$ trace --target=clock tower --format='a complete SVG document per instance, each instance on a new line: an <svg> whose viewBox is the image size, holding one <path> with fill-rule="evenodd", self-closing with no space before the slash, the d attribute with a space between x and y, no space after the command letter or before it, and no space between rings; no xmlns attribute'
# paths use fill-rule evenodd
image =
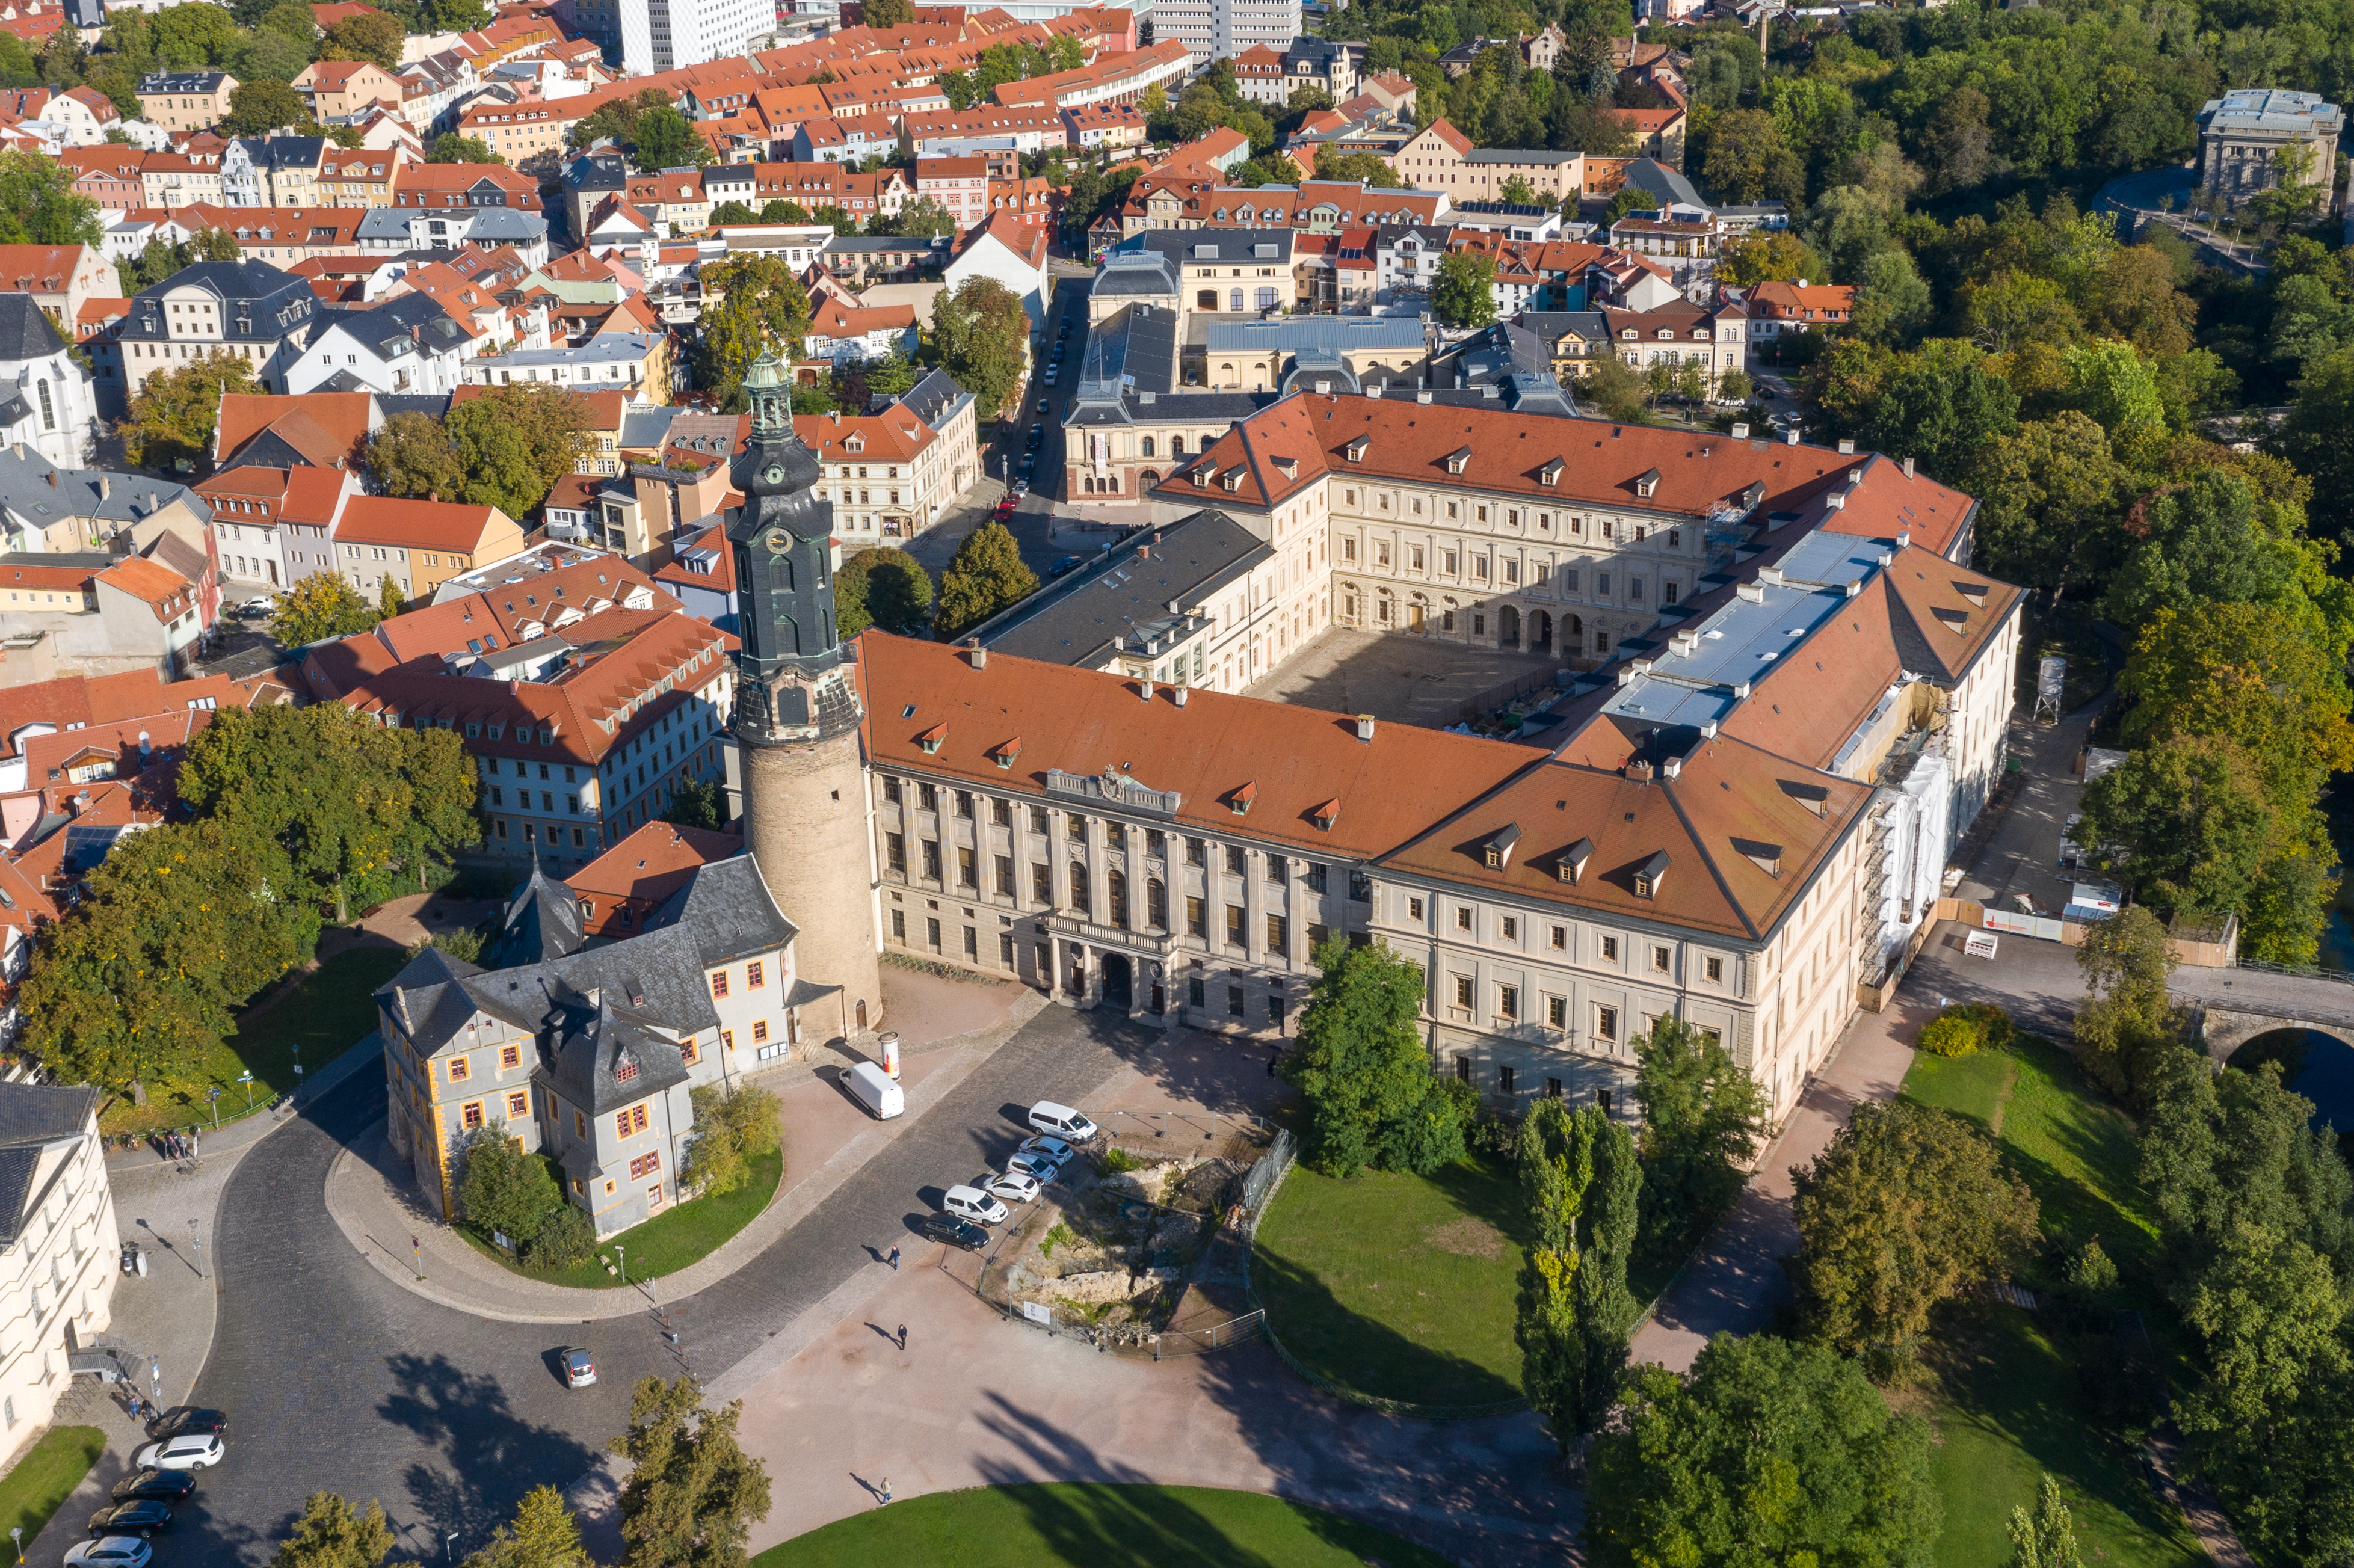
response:
<svg viewBox="0 0 2354 1568"><path fill-rule="evenodd" d="M738 640L731 729L740 747L747 842L779 909L796 927L796 975L806 985L840 988L836 997L807 1006L803 1023L850 1035L877 1026L881 1017L877 887L859 727L864 711L835 623L831 504L820 497L821 464L793 431L788 373L765 348L743 378L753 418L748 448L734 460L730 482L747 500L725 519L738 592Z"/></svg>

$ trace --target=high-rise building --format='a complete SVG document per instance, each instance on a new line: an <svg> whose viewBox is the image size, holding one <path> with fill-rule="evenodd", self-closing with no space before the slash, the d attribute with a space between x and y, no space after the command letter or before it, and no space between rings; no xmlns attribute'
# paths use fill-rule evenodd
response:
<svg viewBox="0 0 2354 1568"><path fill-rule="evenodd" d="M773 37L777 28L776 0L617 0L623 69L631 74L650 74L749 53Z"/></svg>
<svg viewBox="0 0 2354 1568"><path fill-rule="evenodd" d="M1215 59L1235 57L1263 44L1278 52L1286 51L1303 29L1300 0L1157 0L1152 14L1155 41L1179 40L1184 42L1199 67Z"/></svg>
<svg viewBox="0 0 2354 1568"><path fill-rule="evenodd" d="M842 991L841 1015L854 1031L872 1028L882 1017L875 873L860 732L864 708L838 636L831 555L832 508L817 492L823 466L794 432L788 372L772 353L764 350L743 379L752 419L749 441L732 467L732 485L748 499L725 520L739 593L737 679L731 726L741 748L745 836L779 906L799 930L802 984Z"/></svg>

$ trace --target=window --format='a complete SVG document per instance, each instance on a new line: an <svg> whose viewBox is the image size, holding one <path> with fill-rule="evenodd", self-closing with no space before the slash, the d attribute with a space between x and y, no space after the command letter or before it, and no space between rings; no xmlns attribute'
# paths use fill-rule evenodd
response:
<svg viewBox="0 0 2354 1568"><path fill-rule="evenodd" d="M1029 808L1030 830L1034 833L1042 835L1048 833L1050 830L1047 811L1044 807L1033 806Z"/></svg>
<svg viewBox="0 0 2354 1568"><path fill-rule="evenodd" d="M1422 898L1416 896L1406 899L1408 918L1419 923L1424 917L1425 906Z"/></svg>
<svg viewBox="0 0 2354 1568"><path fill-rule="evenodd" d="M1473 924L1471 909L1458 906L1455 912L1455 927L1459 931L1468 932L1471 931Z"/></svg>
<svg viewBox="0 0 2354 1568"><path fill-rule="evenodd" d="M1052 904L1052 883L1050 867L1044 863L1034 863L1032 869L1032 884L1031 894L1033 901L1043 904Z"/></svg>
<svg viewBox="0 0 2354 1568"><path fill-rule="evenodd" d="M1266 918L1267 945L1270 951L1278 953L1288 953L1288 918L1284 916L1269 914Z"/></svg>
<svg viewBox="0 0 2354 1568"><path fill-rule="evenodd" d="M1517 941L1517 917L1508 916L1501 918L1501 931L1502 938L1507 941Z"/></svg>
<svg viewBox="0 0 2354 1568"><path fill-rule="evenodd" d="M1455 1006L1469 1010L1474 1003L1474 982L1472 977L1462 975L1454 976Z"/></svg>
<svg viewBox="0 0 2354 1568"><path fill-rule="evenodd" d="M921 874L924 879L938 882L940 878L940 858L938 842L932 841L923 841L920 844L922 860Z"/></svg>
<svg viewBox="0 0 2354 1568"><path fill-rule="evenodd" d="M661 1169L661 1158L659 1150L652 1150L632 1159L630 1169L631 1180L639 1180Z"/></svg>
<svg viewBox="0 0 2354 1568"><path fill-rule="evenodd" d="M585 1118L582 1112L577 1109L574 1113L574 1120L576 1138L586 1139L586 1128Z"/></svg>
<svg viewBox="0 0 2354 1568"><path fill-rule="evenodd" d="M483 1107L482 1102L470 1102L461 1107L461 1126L468 1130L479 1129L484 1123Z"/></svg>
<svg viewBox="0 0 2354 1568"><path fill-rule="evenodd" d="M1664 973L1669 971L1671 960L1670 949L1664 946L1654 945L1651 949L1651 968L1654 972Z"/></svg>
<svg viewBox="0 0 2354 1568"><path fill-rule="evenodd" d="M512 1069L519 1065L520 1058L520 1045L509 1044L503 1048L501 1054L501 1065L503 1069Z"/></svg>
<svg viewBox="0 0 2354 1568"><path fill-rule="evenodd" d="M521 1119L528 1115L529 1102L527 1091L518 1091L508 1094L506 1100L506 1107L509 1119Z"/></svg>
<svg viewBox="0 0 2354 1568"><path fill-rule="evenodd" d="M448 1078L452 1083L463 1082L469 1079L471 1073L470 1060L463 1055L451 1058L448 1066Z"/></svg>
<svg viewBox="0 0 2354 1568"><path fill-rule="evenodd" d="M1516 1020L1519 1015L1519 991L1517 987L1509 985L1499 985L1497 1012L1499 1017L1507 1020Z"/></svg>
<svg viewBox="0 0 2354 1568"><path fill-rule="evenodd" d="M1600 938L1601 955L1605 961L1616 962L1618 953L1618 939L1613 936L1605 936Z"/></svg>
<svg viewBox="0 0 2354 1568"><path fill-rule="evenodd" d="M1595 1033L1598 1039L1615 1042L1617 1038L1618 1025L1617 1009L1606 1006L1596 1006Z"/></svg>
<svg viewBox="0 0 2354 1568"><path fill-rule="evenodd" d="M1546 1020L1549 1026L1558 1029L1565 1029L1567 1022L1566 1013L1567 1001L1565 998L1553 996L1546 998Z"/></svg>
<svg viewBox="0 0 2354 1568"><path fill-rule="evenodd" d="M642 1104L615 1112L616 1135L626 1139L635 1133L642 1133L648 1128L648 1114L645 1105Z"/></svg>
<svg viewBox="0 0 2354 1568"><path fill-rule="evenodd" d="M1549 931L1548 944L1551 948L1556 950L1565 949L1566 942L1566 927L1560 926L1552 926Z"/></svg>
<svg viewBox="0 0 2354 1568"><path fill-rule="evenodd" d="M1203 867L1206 863L1206 845L1203 839L1189 837L1186 841L1186 864Z"/></svg>
<svg viewBox="0 0 2354 1568"><path fill-rule="evenodd" d="M1246 911L1241 906L1225 906L1226 929L1225 942L1229 947L1241 948L1246 947Z"/></svg>
<svg viewBox="0 0 2354 1568"><path fill-rule="evenodd" d="M1010 855L999 855L994 857L994 887L998 895L1010 898L1015 895L1014 863Z"/></svg>
<svg viewBox="0 0 2354 1568"><path fill-rule="evenodd" d="M1723 979L1723 961L1721 958L1711 957L1704 959L1704 970L1707 980L1712 983L1721 983Z"/></svg>
<svg viewBox="0 0 2354 1568"><path fill-rule="evenodd" d="M755 1044L764 1043L769 1039L769 1028L767 1020L756 1020L753 1026L752 1037Z"/></svg>
<svg viewBox="0 0 2354 1568"><path fill-rule="evenodd" d="M1076 814L1067 819L1067 837L1071 842L1083 845L1088 842L1087 823L1086 819Z"/></svg>
<svg viewBox="0 0 2354 1568"><path fill-rule="evenodd" d="M1472 1070L1472 1061L1469 1054L1454 1057L1454 1065L1456 1075L1458 1081L1467 1084L1471 1083Z"/></svg>
<svg viewBox="0 0 2354 1568"><path fill-rule="evenodd" d="M1239 847L1228 846L1225 851L1226 874L1238 877L1246 874L1246 865L1245 852Z"/></svg>
<svg viewBox="0 0 2354 1568"><path fill-rule="evenodd" d="M723 969L714 972L711 977L712 993L715 999L726 999L729 994L729 975L726 969Z"/></svg>
<svg viewBox="0 0 2354 1568"><path fill-rule="evenodd" d="M1511 1065L1498 1065L1498 1089L1500 1094L1511 1095L1516 1092L1516 1070Z"/></svg>
<svg viewBox="0 0 2354 1568"><path fill-rule="evenodd" d="M1188 896L1185 901L1187 935L1206 939L1206 916L1204 901L1201 897Z"/></svg>
<svg viewBox="0 0 2354 1568"><path fill-rule="evenodd" d="M891 912L891 935L894 939L904 942L906 938L905 914L904 910L895 909Z"/></svg>
<svg viewBox="0 0 2354 1568"><path fill-rule="evenodd" d="M1201 979L1196 978L1188 980L1188 1004L1194 1008L1205 1008L1205 982Z"/></svg>
<svg viewBox="0 0 2354 1568"><path fill-rule="evenodd" d="M1230 1016L1240 1018L1246 1016L1246 999L1244 988L1240 986L1228 986L1227 991L1227 1010Z"/></svg>

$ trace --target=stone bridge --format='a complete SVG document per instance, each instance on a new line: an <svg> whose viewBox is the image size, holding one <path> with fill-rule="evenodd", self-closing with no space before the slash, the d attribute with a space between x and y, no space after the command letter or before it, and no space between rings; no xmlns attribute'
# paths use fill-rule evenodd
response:
<svg viewBox="0 0 2354 1568"><path fill-rule="evenodd" d="M2255 1002L2235 998L2225 1003L2199 998L2195 1003L2200 1010L2200 1035L2207 1051L2219 1065L2227 1063L2239 1047L2262 1035L2286 1029L2312 1030L2328 1033L2354 1045L2354 1011L2338 1012L2291 1004Z"/></svg>

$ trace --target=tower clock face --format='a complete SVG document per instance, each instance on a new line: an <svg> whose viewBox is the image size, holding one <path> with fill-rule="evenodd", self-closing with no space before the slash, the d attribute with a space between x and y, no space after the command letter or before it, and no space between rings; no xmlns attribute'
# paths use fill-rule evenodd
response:
<svg viewBox="0 0 2354 1568"><path fill-rule="evenodd" d="M780 464L770 463L764 471L763 477L766 482L772 485L781 484L785 478L785 471Z"/></svg>
<svg viewBox="0 0 2354 1568"><path fill-rule="evenodd" d="M790 532L781 527L771 527L763 537L763 542L771 554L780 556L790 553L794 541Z"/></svg>

